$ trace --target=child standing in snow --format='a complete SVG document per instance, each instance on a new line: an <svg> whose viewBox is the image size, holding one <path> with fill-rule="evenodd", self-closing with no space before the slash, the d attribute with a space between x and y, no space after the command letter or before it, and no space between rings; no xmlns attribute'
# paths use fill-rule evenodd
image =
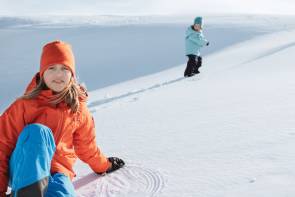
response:
<svg viewBox="0 0 295 197"><path fill-rule="evenodd" d="M9 184L12 190L12 196L25 197L72 197L76 195L71 180L75 175L72 167L76 161L77 157L88 164L94 172L99 174L112 172L124 166L124 161L115 157L105 157L96 144L96 138L94 122L92 117L86 106L87 92L77 83L75 75L75 66L74 57L70 45L61 41L55 41L45 45L42 52L39 71L32 80L23 96L12 103L10 107L1 115L0 124L0 197L4 197Z"/></svg>
<svg viewBox="0 0 295 197"><path fill-rule="evenodd" d="M186 32L185 43L186 55L189 59L187 63L187 66L184 73L184 77L190 77L201 72L198 71L202 64L202 58L200 55L200 48L206 45L207 45L208 47L209 43L205 38L202 32L203 23L202 22L202 17L196 17L194 20L194 24L188 28Z"/></svg>

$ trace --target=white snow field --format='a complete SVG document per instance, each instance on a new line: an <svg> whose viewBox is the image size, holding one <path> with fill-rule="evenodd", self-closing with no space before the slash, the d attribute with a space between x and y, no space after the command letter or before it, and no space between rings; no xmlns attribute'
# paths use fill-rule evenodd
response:
<svg viewBox="0 0 295 197"><path fill-rule="evenodd" d="M116 156L125 160L126 166L118 171L104 176L95 175L88 166L79 160L75 166L77 177L73 180L78 197L293 197L295 193L295 76L294 58L295 52L295 26L292 17L258 16L208 17L208 27L206 32L209 36L210 46L204 50L203 66L200 74L191 78L182 78L186 59L183 54L183 34L190 21L170 26L169 31L158 31L159 26L168 28L167 23L137 24L110 27L95 25L53 28L36 26L25 27L0 27L0 44L1 98L1 111L19 95L37 69L41 45L53 38L64 39L73 43L74 49L77 53L78 71L84 73L79 77L90 89L89 107L95 119L97 134L97 143L106 156ZM120 49L115 48L121 43L113 44L112 41L121 41L112 34L114 29L124 37ZM112 58L114 54L116 62L102 61L99 57ZM103 43L101 49L94 44L93 40ZM160 43L170 30L172 36ZM109 40L105 43L97 34ZM120 66L109 68L107 63ZM18 91L7 91L18 86ZM117 57L122 61L123 68L121 68ZM176 45L168 44L175 39ZM139 48L146 43L147 49ZM114 53L102 53L105 51L114 51ZM142 40L145 35L148 41ZM154 68L148 70L149 65Z"/></svg>
<svg viewBox="0 0 295 197"><path fill-rule="evenodd" d="M294 148L295 140L294 105L295 93L295 69L292 57L295 53L295 31L291 30L261 36L232 46L215 54L206 57L200 75L187 79L179 77L183 71L184 65L153 75L144 77L96 91L91 92L90 108L95 118L97 129L98 143L107 155L115 155L124 158L127 163L125 168L115 173L102 177L96 177L90 174L90 170L80 164L76 165L78 177L76 185L79 196L111 196L212 197L260 197L264 196L279 197L290 197L295 195L295 153ZM87 180L94 180L87 185Z"/></svg>
<svg viewBox="0 0 295 197"><path fill-rule="evenodd" d="M184 55L184 36L187 26L191 24L194 17L182 16L97 16L50 16L0 17L0 82L7 85L0 86L0 92L6 94L1 94L0 113L17 97L21 95L34 74L39 70L39 62L42 46L48 42L58 39L71 43L75 54L79 80L85 84L90 91L116 84L128 80L162 71L184 63L187 59ZM259 35L295 28L295 17L287 16L239 15L235 16L217 15L204 16L204 32L211 43L210 47L204 48L203 52L204 56L214 53L233 44L250 39Z"/></svg>

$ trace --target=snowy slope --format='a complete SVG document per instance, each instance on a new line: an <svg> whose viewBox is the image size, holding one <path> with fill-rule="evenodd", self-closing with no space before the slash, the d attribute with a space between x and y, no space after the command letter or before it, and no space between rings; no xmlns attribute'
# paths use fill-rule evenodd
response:
<svg viewBox="0 0 295 197"><path fill-rule="evenodd" d="M64 40L72 44L75 54L79 80L86 83L87 87L90 91L133 79L139 77L162 71L184 63L187 59L184 55L184 35L186 27L191 24L193 16L103 16L99 15L79 16L56 16L0 17L0 83L9 85L0 86L0 92L6 92L0 95L0 112L3 112L14 99L21 95L34 74L38 71L41 48L47 42L58 39ZM204 33L211 42L210 46L201 51L204 56L209 55L233 44L264 34L295 28L295 16L243 15L212 15L204 17Z"/></svg>
<svg viewBox="0 0 295 197"><path fill-rule="evenodd" d="M294 67L292 54L295 54L295 31L290 30L259 37L235 45L205 58L201 75L186 79L179 77L183 71L184 65L157 74L144 77L96 91L91 92L91 97L89 105L95 119L98 139L98 144L106 155L123 157L127 164L125 168L115 173L101 177L93 175L87 166L79 162L76 166L77 176L75 183L79 196L113 196L210 197L260 197L264 196L281 197L290 197L295 195L295 156L294 151L295 135L294 112L295 88Z"/></svg>

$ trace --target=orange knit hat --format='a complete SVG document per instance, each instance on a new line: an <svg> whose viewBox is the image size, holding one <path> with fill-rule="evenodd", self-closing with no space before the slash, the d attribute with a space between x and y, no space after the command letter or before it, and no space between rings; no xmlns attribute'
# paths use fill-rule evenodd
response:
<svg viewBox="0 0 295 197"><path fill-rule="evenodd" d="M47 43L43 48L43 49L40 62L40 76L42 77L46 69L48 69L51 65L56 64L62 64L69 68L72 73L72 74L75 78L75 61L73 53L70 45L62 41L52 41L54 42Z"/></svg>

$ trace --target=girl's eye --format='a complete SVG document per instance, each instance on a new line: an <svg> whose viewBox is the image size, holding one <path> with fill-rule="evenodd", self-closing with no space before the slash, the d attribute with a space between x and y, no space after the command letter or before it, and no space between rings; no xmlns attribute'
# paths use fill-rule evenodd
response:
<svg viewBox="0 0 295 197"><path fill-rule="evenodd" d="M54 70L56 68L54 67L49 67L48 70Z"/></svg>
<svg viewBox="0 0 295 197"><path fill-rule="evenodd" d="M70 70L66 67L61 68L64 70Z"/></svg>

